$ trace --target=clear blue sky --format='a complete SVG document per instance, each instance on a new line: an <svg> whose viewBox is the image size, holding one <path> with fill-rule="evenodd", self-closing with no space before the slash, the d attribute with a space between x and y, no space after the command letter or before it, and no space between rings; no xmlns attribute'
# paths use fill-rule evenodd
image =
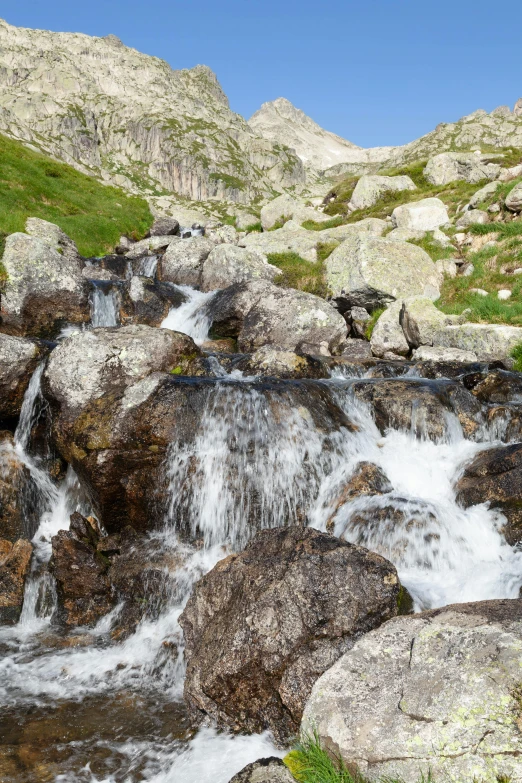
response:
<svg viewBox="0 0 522 783"><path fill-rule="evenodd" d="M501 104L512 105L522 94L522 65L521 54L522 2L514 0L503 4L482 0L301 0L95 0L1 0L0 15L14 25L97 35L116 34L126 44L167 60L175 70L201 63L209 65L217 74L234 110L248 118L265 101L285 96L324 127L362 146L405 143L433 129L441 121L452 121L481 107L489 111Z"/></svg>

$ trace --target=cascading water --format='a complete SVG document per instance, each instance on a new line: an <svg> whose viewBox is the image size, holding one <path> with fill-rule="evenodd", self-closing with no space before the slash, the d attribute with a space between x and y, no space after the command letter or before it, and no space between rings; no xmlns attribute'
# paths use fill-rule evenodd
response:
<svg viewBox="0 0 522 783"><path fill-rule="evenodd" d="M208 332L210 324L210 317L208 311L208 304L216 292L203 293L189 286L180 285L175 286L186 296L186 300L180 307L172 308L160 327L182 332L188 335L199 345L208 339Z"/></svg>
<svg viewBox="0 0 522 783"><path fill-rule="evenodd" d="M153 278L155 277L158 264L158 258L155 254L151 256L145 256L140 260L138 270L138 275L146 277Z"/></svg>
<svg viewBox="0 0 522 783"><path fill-rule="evenodd" d="M91 296L91 322L93 327L113 327L119 325L119 293L117 288L114 284L103 281L92 281L93 288Z"/></svg>

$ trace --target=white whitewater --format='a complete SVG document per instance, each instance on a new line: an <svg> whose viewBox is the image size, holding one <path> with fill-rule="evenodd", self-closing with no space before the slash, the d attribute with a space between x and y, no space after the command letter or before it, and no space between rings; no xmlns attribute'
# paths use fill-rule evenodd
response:
<svg viewBox="0 0 522 783"><path fill-rule="evenodd" d="M102 327L113 327L119 325L119 293L116 286L103 282L93 281L93 290L91 296L91 323L93 328Z"/></svg>
<svg viewBox="0 0 522 783"><path fill-rule="evenodd" d="M207 340L210 323L210 318L207 307L216 292L203 293L189 286L183 285L175 286L186 296L186 300L180 307L172 308L161 324L161 327L184 333L191 337L198 346Z"/></svg>
<svg viewBox="0 0 522 783"><path fill-rule="evenodd" d="M134 634L121 643L109 643L111 617L103 619L91 633L95 642L89 647L43 650L30 656L27 651L38 645L38 633L49 620L49 613L38 616L33 590L38 574L29 584L21 621L15 629L5 629L10 651L0 662L0 704L45 705L131 692L154 701L181 701L184 675L183 646L178 620L195 581L228 552L243 547L259 527L277 527L296 520L324 530L342 488L362 460L379 465L394 488L389 495L355 500L339 509L334 520L336 534L380 552L395 563L418 608L486 598L516 597L522 583L522 554L506 544L499 531L503 518L484 506L463 510L456 505L453 484L464 464L487 445L465 441L457 421L449 415L446 438L436 443L407 432L392 431L382 438L365 407L353 399L348 381L310 385L308 395L292 384L241 383L218 379L208 385L208 399L198 432L191 443L173 442L166 467L171 498L164 529L152 536L168 550L185 549L185 565L171 574L170 603L159 619L142 621ZM55 783L139 783L226 783L243 766L261 756L278 754L267 735L235 738L205 727L191 741L161 737L106 741L101 745L118 762L120 773L94 774L88 765L58 776ZM81 505L76 477L71 473L63 485L49 490L35 542L43 563L50 555L50 535L67 526L70 512ZM36 380L28 392L27 409L22 415L18 442L27 444L33 417L38 406L39 390ZM341 406L356 428L327 427L329 394ZM202 538L203 546L194 550L179 542L180 531L188 529ZM209 297L199 294L199 304L177 326L187 333L194 328L194 315ZM166 653L165 640L177 646L176 655ZM372 513L389 510L378 525ZM94 738L87 750L101 747ZM391 516L390 508L401 516Z"/></svg>

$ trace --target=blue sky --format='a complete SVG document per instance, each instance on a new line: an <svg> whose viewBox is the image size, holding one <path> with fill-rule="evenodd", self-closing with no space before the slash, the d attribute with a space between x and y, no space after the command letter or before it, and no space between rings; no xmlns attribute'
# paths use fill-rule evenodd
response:
<svg viewBox="0 0 522 783"><path fill-rule="evenodd" d="M433 129L441 121L452 121L481 107L489 111L501 104L512 105L522 94L522 66L521 53L522 3L513 1L500 6L488 0L358 0L196 0L146 0L90 0L81 3L68 0L0 0L0 17L15 25L98 35L115 34L128 45L167 60L173 68L190 67L200 62L209 65L217 74L234 110L247 118L265 101L285 96L324 127L362 146L405 143Z"/></svg>

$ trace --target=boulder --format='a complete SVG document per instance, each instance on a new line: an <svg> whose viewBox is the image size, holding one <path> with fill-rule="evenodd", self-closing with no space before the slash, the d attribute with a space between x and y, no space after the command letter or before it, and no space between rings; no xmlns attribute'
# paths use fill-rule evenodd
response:
<svg viewBox="0 0 522 783"><path fill-rule="evenodd" d="M84 323L90 321L90 313L88 284L82 274L82 263L78 255L64 249L59 245L57 249L41 238L21 233L15 233L7 237L2 261L8 277L1 298L1 331L15 335L49 337L55 336L65 323Z"/></svg>
<svg viewBox="0 0 522 783"><path fill-rule="evenodd" d="M436 269L439 274L441 283L443 282L445 277L448 277L452 279L456 277L458 272L458 268L457 265L453 259L441 259L435 262Z"/></svg>
<svg viewBox="0 0 522 783"><path fill-rule="evenodd" d="M522 176L522 163L512 167L502 170L498 178L500 182L507 182Z"/></svg>
<svg viewBox="0 0 522 783"><path fill-rule="evenodd" d="M258 732L269 728L279 742L286 743L297 733L304 705L315 680L352 646L356 638L396 614L399 584L395 568L382 557L310 528L291 527L260 532L241 554L228 556L198 582L180 619L184 634L186 662L185 698L191 710L198 716L208 715L221 725L236 731Z"/></svg>
<svg viewBox="0 0 522 783"><path fill-rule="evenodd" d="M134 275L125 287L120 310L120 321L123 326L134 324L142 324L159 327L168 314L172 307L178 307L185 302L186 298L182 291L177 288L172 284L163 282L146 277Z"/></svg>
<svg viewBox="0 0 522 783"><path fill-rule="evenodd" d="M236 227L238 231L245 231L259 224L261 219L257 216L255 214L238 209L236 209L234 213L236 218Z"/></svg>
<svg viewBox="0 0 522 783"><path fill-rule="evenodd" d="M518 600L500 600L450 606L421 614L394 618L362 638L316 682L305 708L302 729L309 732L316 731L323 746L341 757L350 770L356 768L369 781L399 779L407 783L417 783L421 779L496 782L502 779L521 782L520 757L522 753L520 698L520 656L522 629L522 602Z"/></svg>
<svg viewBox="0 0 522 783"><path fill-rule="evenodd" d="M79 253L75 243L56 225L39 218L31 217L27 219L25 226L25 233L42 241L61 255L68 259L79 260Z"/></svg>
<svg viewBox="0 0 522 783"><path fill-rule="evenodd" d="M458 325L449 325L437 332L435 345L441 347L456 348L474 353L480 361L490 361L508 359L513 349L522 342L522 328L518 327L490 324L465 323Z"/></svg>
<svg viewBox="0 0 522 783"><path fill-rule="evenodd" d="M370 341L371 350L373 355L379 357L384 357L386 353L390 352L402 356L407 356L410 351L410 346L405 337L401 323L401 314L403 307L403 301L399 301L389 304L387 308L378 319L373 330Z"/></svg>
<svg viewBox="0 0 522 783"><path fill-rule="evenodd" d="M322 240L318 232L306 230L298 223L292 220L286 223L282 228L262 233L254 232L246 235L239 243L242 247L265 254L296 253L304 259L313 263L317 262L317 244Z"/></svg>
<svg viewBox="0 0 522 783"><path fill-rule="evenodd" d="M150 236L169 236L173 235L178 236L180 232L180 223L174 218L166 216L162 216L155 219L150 230Z"/></svg>
<svg viewBox="0 0 522 783"><path fill-rule="evenodd" d="M125 254L125 258L132 260L137 260L144 257L164 252L170 245L180 243L182 239L178 236L172 235L155 235L134 243L131 247Z"/></svg>
<svg viewBox="0 0 522 783"><path fill-rule="evenodd" d="M203 264L216 245L206 237L196 236L170 244L160 260L158 268L158 277L161 281L193 286L199 286Z"/></svg>
<svg viewBox="0 0 522 783"><path fill-rule="evenodd" d="M386 234L386 239L390 241L398 241L405 242L415 240L422 240L426 236L426 232L424 231L417 230L405 228L394 228L393 230Z"/></svg>
<svg viewBox="0 0 522 783"><path fill-rule="evenodd" d="M38 363L47 351L45 347L29 340L0 333L0 419L8 419L16 417L20 414L23 398L33 373Z"/></svg>
<svg viewBox="0 0 522 783"><path fill-rule="evenodd" d="M392 223L395 228L404 229L411 231L432 231L450 223L446 206L439 198L426 198L417 202L413 202L398 206L392 211Z"/></svg>
<svg viewBox="0 0 522 783"><path fill-rule="evenodd" d="M235 227L230 225L224 225L219 223L215 225L211 223L205 228L205 237L211 241L216 245L224 244L231 245L237 245L239 237L238 233Z"/></svg>
<svg viewBox="0 0 522 783"><path fill-rule="evenodd" d="M295 783L295 780L286 766L283 761L275 757L269 757L258 760L253 763L248 765L230 780L229 783Z"/></svg>
<svg viewBox="0 0 522 783"><path fill-rule="evenodd" d="M15 625L18 621L22 610L25 586L25 582L29 572L32 553L32 546L30 542L20 538L14 544L9 541L0 541L0 625Z"/></svg>
<svg viewBox="0 0 522 783"><path fill-rule="evenodd" d="M405 338L412 348L417 348L422 345L433 345L437 340L437 333L454 319L438 310L430 299L426 297L411 297L403 301L403 307L400 319Z"/></svg>
<svg viewBox="0 0 522 783"><path fill-rule="evenodd" d="M513 212L518 212L522 211L522 183L519 183L510 191L505 200L505 204L506 208Z"/></svg>
<svg viewBox="0 0 522 783"><path fill-rule="evenodd" d="M472 209L476 209L484 202L493 196L496 192L499 186L499 182L489 182L484 186L474 193L469 202L469 207ZM500 181L503 177L499 177Z"/></svg>
<svg viewBox="0 0 522 783"><path fill-rule="evenodd" d="M522 398L522 374L517 372L510 372L500 368L500 367L493 369L481 367L480 371L465 375L463 379L466 388L470 389L475 397L481 402L489 404L506 403L519 403Z"/></svg>
<svg viewBox="0 0 522 783"><path fill-rule="evenodd" d="M481 156L474 153L456 152L447 152L436 155L429 159L424 171L424 176L432 185L445 185L453 181L462 180L472 183L478 183L484 180L496 180L501 172L500 165L493 163L487 163Z"/></svg>
<svg viewBox="0 0 522 783"><path fill-rule="evenodd" d="M261 223L264 231L270 230L277 224L287 221L291 219L300 224L308 220L316 222L325 222L331 220L331 216L325 214L303 204L287 194L283 194L270 202L261 209Z"/></svg>
<svg viewBox="0 0 522 783"><path fill-rule="evenodd" d="M253 281L232 286L217 294L208 306L213 330L221 337L237 337L239 351L247 353L252 352L265 345L269 345L295 352L301 344L318 347L315 353L321 353L321 346L328 353L335 352L346 336L347 327L343 317L329 303L317 296L292 289L281 288L266 281Z"/></svg>
<svg viewBox="0 0 522 783"><path fill-rule="evenodd" d="M518 443L511 445L489 449L479 454L466 468L456 486L457 500L465 507L487 502L494 508L500 509L507 519L507 524L504 528L504 533L509 543L514 544L522 541L522 444Z"/></svg>
<svg viewBox="0 0 522 783"><path fill-rule="evenodd" d="M340 356L345 359L350 360L355 360L370 359L372 355L370 343L365 340L359 339L346 339L340 346Z"/></svg>
<svg viewBox="0 0 522 783"><path fill-rule="evenodd" d="M350 207L354 209L365 209L374 205L381 199L384 194L392 192L411 191L415 190L416 186L409 176L390 176L364 175L358 181L352 194L350 201Z"/></svg>
<svg viewBox="0 0 522 783"><path fill-rule="evenodd" d="M281 379L312 378L328 378L329 374L321 362L309 356L300 356L293 352L269 345L265 345L246 358L235 364L235 368L250 376L275 377Z"/></svg>
<svg viewBox="0 0 522 783"><path fill-rule="evenodd" d="M364 338L368 327L371 320L371 316L365 308L359 307L352 307L350 311L347 311L344 315L345 319L351 327L351 333L360 338Z"/></svg>
<svg viewBox="0 0 522 783"><path fill-rule="evenodd" d="M412 432L416 437L439 441L447 436L450 424L448 414L452 414L459 422L466 437L473 437L483 422L481 406L475 397L459 383L452 381L443 381L435 382L416 378L402 379L383 379L356 380L352 385L352 391L356 398L367 404L378 429L384 435L389 428Z"/></svg>
<svg viewBox="0 0 522 783"><path fill-rule="evenodd" d="M268 263L266 256L257 251L226 244L221 244L214 248L203 265L201 277L201 290L208 291L225 288L231 285L254 279L263 279L271 281L281 273L278 268Z"/></svg>
<svg viewBox="0 0 522 783"><path fill-rule="evenodd" d="M371 310L403 297L422 295L434 300L439 297L438 274L435 266L428 254L421 248L405 242L392 241L367 235L358 234L349 238L336 248L325 261L325 278L332 297L343 311L355 305Z"/></svg>
<svg viewBox="0 0 522 783"><path fill-rule="evenodd" d="M189 374L191 362L200 355L200 351L189 336L166 329L157 329L143 325L131 325L117 329L103 328L73 334L59 344L52 353L44 375L46 391L53 403L58 406L62 415L75 416L84 406L108 393L120 393L127 387L155 372L166 372L180 366L185 374Z"/></svg>
<svg viewBox="0 0 522 783"><path fill-rule="evenodd" d="M387 477L379 467L369 462L360 462L354 473L343 487L338 495L332 504L332 512L326 524L326 528L328 532L333 532L334 526L334 518L339 509L347 503L357 497L365 496L367 497L385 494L391 492L393 488Z"/></svg>
<svg viewBox="0 0 522 783"><path fill-rule="evenodd" d="M485 224L490 222L489 214L485 211L477 209L472 209L464 212L456 221L456 226L460 228L466 228L474 224Z"/></svg>
<svg viewBox="0 0 522 783"><path fill-rule="evenodd" d="M465 363L477 361L477 356L472 352L454 348L448 348L423 345L413 351L412 358L417 362L425 361L434 362L461 362Z"/></svg>
<svg viewBox="0 0 522 783"><path fill-rule="evenodd" d="M0 432L0 539L14 542L22 538L31 539L36 531L38 521L36 511L31 502L32 489L30 472L21 460L15 449L13 436L8 432Z"/></svg>

